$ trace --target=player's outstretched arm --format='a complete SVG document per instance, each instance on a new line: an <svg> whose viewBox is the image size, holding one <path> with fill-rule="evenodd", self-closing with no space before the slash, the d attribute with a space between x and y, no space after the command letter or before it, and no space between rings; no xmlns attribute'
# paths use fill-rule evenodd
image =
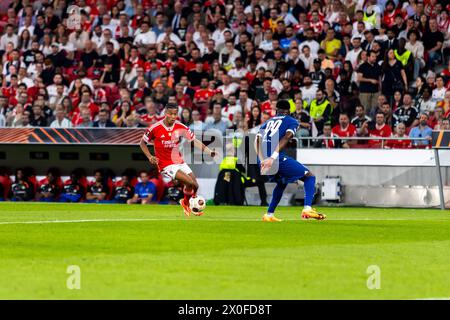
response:
<svg viewBox="0 0 450 320"><path fill-rule="evenodd" d="M209 154L213 159L216 155L216 152L212 150L205 145L199 140L198 139L194 139L194 147L198 149L207 154Z"/></svg>
<svg viewBox="0 0 450 320"><path fill-rule="evenodd" d="M262 161L264 160L264 158L261 147L261 135L258 134L255 139L254 145L255 151L257 155L261 162Z"/></svg>
<svg viewBox="0 0 450 320"><path fill-rule="evenodd" d="M158 165L158 158L157 158L151 154L150 150L148 148L147 144L144 139L141 139L140 143L140 147L141 149L147 157L150 163L156 166Z"/></svg>

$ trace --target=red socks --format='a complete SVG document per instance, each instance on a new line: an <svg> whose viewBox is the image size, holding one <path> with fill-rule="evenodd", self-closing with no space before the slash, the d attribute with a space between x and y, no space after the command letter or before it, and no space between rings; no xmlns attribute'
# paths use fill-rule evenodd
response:
<svg viewBox="0 0 450 320"><path fill-rule="evenodd" d="M187 206L189 203L189 201L191 197L195 194L194 191L195 190L190 189L192 190L187 190L185 186L183 189L184 195L184 202Z"/></svg>

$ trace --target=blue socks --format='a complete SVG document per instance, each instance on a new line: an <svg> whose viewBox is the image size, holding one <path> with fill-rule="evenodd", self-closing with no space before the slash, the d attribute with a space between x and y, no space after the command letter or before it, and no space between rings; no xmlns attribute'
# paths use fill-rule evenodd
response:
<svg viewBox="0 0 450 320"><path fill-rule="evenodd" d="M316 177L314 176L305 176L304 181L304 205L307 206L311 207L312 205L314 195L315 191L315 187Z"/></svg>
<svg viewBox="0 0 450 320"><path fill-rule="evenodd" d="M287 184L281 183L277 183L277 184L273 192L272 198L267 212L269 215L273 214L277 206L280 201Z"/></svg>
<svg viewBox="0 0 450 320"><path fill-rule="evenodd" d="M315 188L316 178L315 176L305 176L303 180L304 180L304 203L305 207L311 207L313 200L315 192ZM287 185L287 184L279 182L276 186L273 192L272 198L267 211L267 214L272 215L274 212L282 197L284 191Z"/></svg>

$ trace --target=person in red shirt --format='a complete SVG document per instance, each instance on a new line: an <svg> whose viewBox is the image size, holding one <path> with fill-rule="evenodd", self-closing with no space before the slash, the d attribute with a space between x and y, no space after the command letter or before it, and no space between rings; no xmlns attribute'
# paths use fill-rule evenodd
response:
<svg viewBox="0 0 450 320"><path fill-rule="evenodd" d="M397 9L394 1L387 1L385 7L386 8L384 12L383 19L382 23L388 27L389 28L393 27L395 23L395 19L397 15L401 14L401 11L398 7Z"/></svg>
<svg viewBox="0 0 450 320"><path fill-rule="evenodd" d="M278 100L278 93L276 89L275 88L271 88L269 91L269 99L262 103L261 106L261 111L264 112L268 112L272 115L270 116L275 116L276 112L276 104Z"/></svg>
<svg viewBox="0 0 450 320"><path fill-rule="evenodd" d="M194 95L193 102L194 109L196 109L200 112L202 119L202 121L206 118L209 108L210 103L216 93L216 91L213 86L209 87L209 85L208 78L202 78L201 81L200 85L200 89L196 90Z"/></svg>
<svg viewBox="0 0 450 320"><path fill-rule="evenodd" d="M348 115L344 113L341 113L339 117L339 124L333 127L332 132L335 135L341 137L352 137L356 136L356 127L352 124L350 123L350 119ZM350 140L344 140L342 144L346 144L350 145L354 143L356 143Z"/></svg>
<svg viewBox="0 0 450 320"><path fill-rule="evenodd" d="M366 122L363 124L362 131L364 135L371 137L392 137L392 131L390 127L385 122L385 114L380 111L378 111L375 118L375 122ZM368 145L372 148L378 148L387 143L380 140L374 139L369 141Z"/></svg>
<svg viewBox="0 0 450 320"><path fill-rule="evenodd" d="M195 196L198 189L198 183L195 176L190 168L185 162L179 150L180 139L183 138L194 143L194 147L210 155L213 159L216 155L216 152L211 150L195 137L194 133L186 126L177 120L178 116L178 106L175 104L167 104L165 107L165 116L163 120L157 122L147 129L141 140L139 145L151 164L158 168L162 176L165 183L176 180L183 185L184 198L179 201L186 216L190 216L191 212L189 205L189 201L192 196ZM153 140L155 155L152 155L147 144Z"/></svg>
<svg viewBox="0 0 450 320"><path fill-rule="evenodd" d="M399 149L404 149L411 148L411 141L406 134L406 127L404 123L399 123L396 128L396 134L392 137L394 138L398 138L398 140L390 140L386 142L386 147L384 148Z"/></svg>
<svg viewBox="0 0 450 320"><path fill-rule="evenodd" d="M178 84L175 85L175 96L177 100L177 103L180 107L185 108L192 109L192 101L189 95L185 93L184 94L184 89L182 85L178 83Z"/></svg>

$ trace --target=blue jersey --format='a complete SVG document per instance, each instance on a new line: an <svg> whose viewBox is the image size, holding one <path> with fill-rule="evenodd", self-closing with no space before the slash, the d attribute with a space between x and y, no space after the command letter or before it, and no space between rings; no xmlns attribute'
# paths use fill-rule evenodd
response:
<svg viewBox="0 0 450 320"><path fill-rule="evenodd" d="M265 157L270 157L276 148L280 141L286 134L287 132L291 132L294 136L299 125L298 121L292 117L288 115L278 115L273 117L264 123L261 127L258 134L262 137L262 152ZM285 155L281 150L279 155Z"/></svg>
<svg viewBox="0 0 450 320"><path fill-rule="evenodd" d="M143 182L138 183L135 187L135 192L139 197L140 198L147 198L149 194L152 194L154 196L152 197L153 199L156 195L156 191L157 193L156 186L150 181L145 184L141 183Z"/></svg>

